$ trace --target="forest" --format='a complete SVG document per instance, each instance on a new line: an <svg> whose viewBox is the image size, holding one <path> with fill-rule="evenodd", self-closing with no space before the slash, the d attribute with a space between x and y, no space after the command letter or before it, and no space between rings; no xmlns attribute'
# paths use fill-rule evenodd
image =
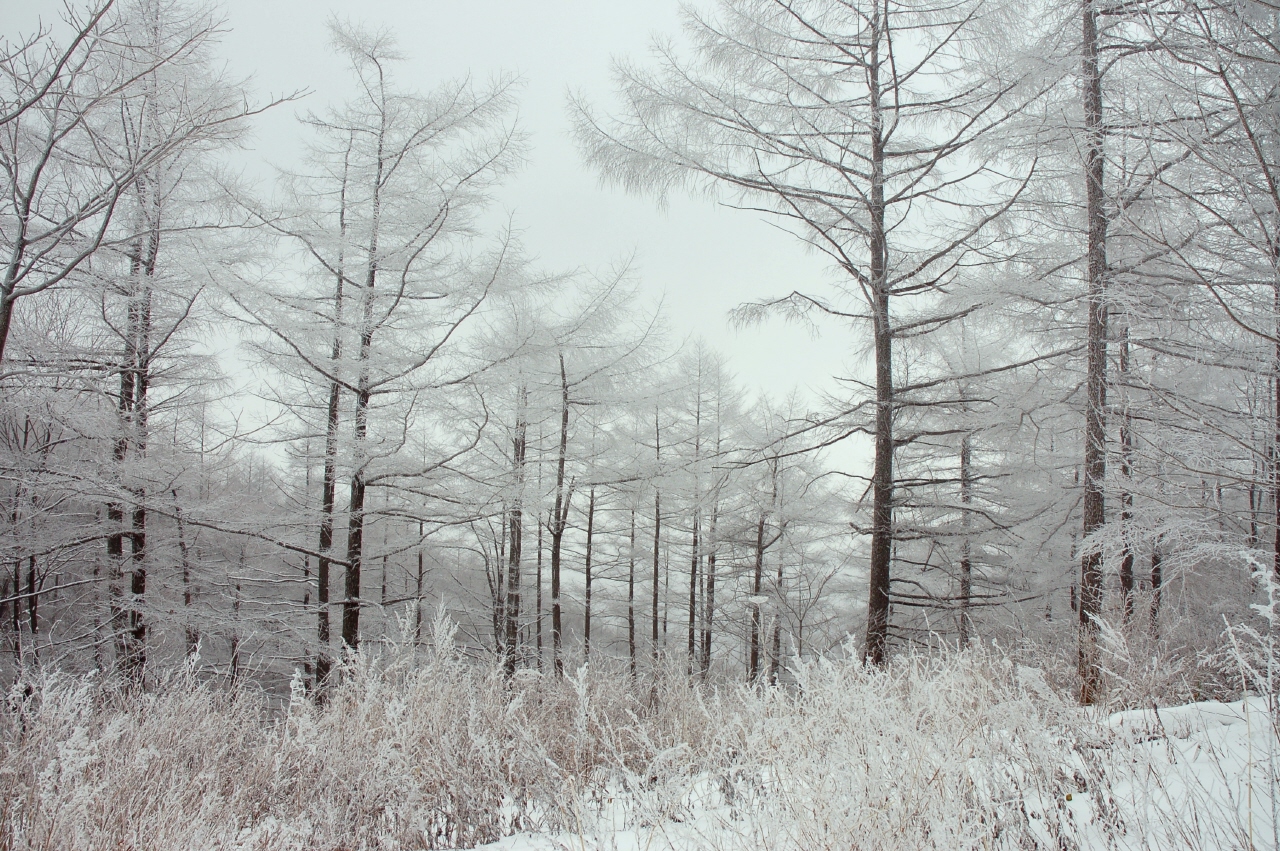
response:
<svg viewBox="0 0 1280 851"><path fill-rule="evenodd" d="M518 74L424 80L402 73L406 56L428 47L396 40L395 28L333 17L324 51L349 83L343 98L305 91L263 94L228 69L221 42L236 21L208 0L69 0L33 31L0 24L0 675L0 847L440 848L534 835L523 848L560 848L551 835L613 836L611 847L1276 848L1280 841L1273 636L1280 579L1280 6L1270 0L725 0L692 4L646 56L615 59L609 101L571 92L564 101L582 171L657 206L690 196L779 229L827 274L795 277L707 322L838 335L853 359L831 365L822 394L746 386L711 342L680 336L634 266L549 268L500 199L529 156ZM1144 743L1198 700L1263 715L1249 733L1247 827L1241 798L1126 780L1133 764L1191 765ZM286 113L305 155L252 177L244 153L263 116ZM1233 750L1223 744L1213 770L1231 787Z"/></svg>

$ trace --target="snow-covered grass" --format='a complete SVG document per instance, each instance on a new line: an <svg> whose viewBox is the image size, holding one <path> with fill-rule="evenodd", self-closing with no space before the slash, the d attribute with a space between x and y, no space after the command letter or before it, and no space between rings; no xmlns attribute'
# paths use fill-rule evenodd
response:
<svg viewBox="0 0 1280 851"><path fill-rule="evenodd" d="M278 711L248 691L229 695L178 675L141 694L119 690L90 679L51 674L33 678L31 695L16 690L4 715L0 772L0 849L57 848L400 849L494 845L499 849L608 848L826 849L1107 848L1276 848L1277 717L1265 698L1105 715L1081 711L1054 693L1038 670L1002 658L972 653L900 659L885 671L868 670L854 660L829 660L799 668L788 688L699 687L677 673L633 682L623 673L581 671L562 680L525 671L512 681L443 653L348 669L326 705L317 709L301 695Z"/></svg>

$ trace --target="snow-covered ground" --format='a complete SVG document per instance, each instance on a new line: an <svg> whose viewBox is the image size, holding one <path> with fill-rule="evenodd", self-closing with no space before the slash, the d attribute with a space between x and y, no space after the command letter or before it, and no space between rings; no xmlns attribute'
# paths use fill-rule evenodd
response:
<svg viewBox="0 0 1280 851"><path fill-rule="evenodd" d="M1048 686L1043 670L1001 657L969 654L899 659L885 670L866 668L855 658L796 666L788 688L699 685L679 672L638 682L625 674L582 670L562 678L527 673L507 682L502 673L442 654L407 667L391 665L351 668L322 707L299 695L282 713L245 691L234 695L178 678L145 693L118 692L91 677L41 676L0 710L0 848L294 851L329 849L396 851L477 847L502 851L684 851L691 848L754 851L1026 849L1146 851L1185 849L1276 849L1280 745L1274 706L1263 697L1103 715L1083 710Z"/></svg>
<svg viewBox="0 0 1280 851"><path fill-rule="evenodd" d="M1022 801L1034 839L1044 848L1077 847L1086 851L1110 849L1280 849L1277 814L1278 744L1276 717L1265 696L1232 703L1202 702L1175 707L1134 710L1111 715L1104 724L1115 736L1080 749L1094 758L1093 768L1103 767L1104 781L1092 792L1083 778L1089 773L1083 757L1076 773L1080 787L1055 801L1030 791ZM685 851L704 848L749 849L768 847L757 843L764 836L782 839L765 825L752 824L717 806L703 804L689 818L640 829L623 829L622 806L603 807L599 822L616 824L591 833L524 833L480 847L486 851ZM882 843L873 837L850 838L851 847L879 847ZM1054 827L1045 817L1047 812L1065 813L1067 822Z"/></svg>

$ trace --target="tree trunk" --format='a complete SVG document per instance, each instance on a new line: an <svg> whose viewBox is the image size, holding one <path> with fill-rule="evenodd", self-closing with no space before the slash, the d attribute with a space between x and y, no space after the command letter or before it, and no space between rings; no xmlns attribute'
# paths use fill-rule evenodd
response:
<svg viewBox="0 0 1280 851"><path fill-rule="evenodd" d="M699 543L700 521L698 509L695 507L692 517L691 566L688 602L687 668L687 673L691 675L695 672L697 665L697 644L696 640L699 562L700 558Z"/></svg>
<svg viewBox="0 0 1280 851"><path fill-rule="evenodd" d="M962 650L969 645L971 629L970 612L972 592L971 529L972 520L970 510L972 498L971 447L971 434L964 434L961 439L960 452L960 483L962 535L958 611L958 622L959 646Z"/></svg>
<svg viewBox="0 0 1280 851"><path fill-rule="evenodd" d="M544 653L543 648L543 524L539 516L537 539L536 570L535 582L536 586L536 597L535 601L536 613L536 639L537 667L539 671L543 670Z"/></svg>
<svg viewBox="0 0 1280 851"><path fill-rule="evenodd" d="M776 578L776 590L775 594L776 606L773 620L771 650L769 661L769 682L772 686L777 684L781 659L781 623L783 592L783 568L782 559L779 557Z"/></svg>
<svg viewBox="0 0 1280 851"><path fill-rule="evenodd" d="M652 654L655 666L659 658L659 600L661 584L660 567L661 521L661 489L655 485L654 494L654 522L652 556L653 565L652 572L651 607L651 638ZM655 476L659 474L661 469L661 434L659 416L659 409L655 406L654 426L655 444Z"/></svg>
<svg viewBox="0 0 1280 851"><path fill-rule="evenodd" d="M871 285L876 382L876 417L872 492L873 496L868 609L864 659L874 665L883 665L887 658L887 642L890 612L891 561L893 539L894 461L893 426L895 401L892 368L892 329L890 317L884 175L885 163L883 112L879 77L880 63L879 45L885 23L877 10L870 22L874 41L867 70L871 113L871 173L869 206L870 252L869 272Z"/></svg>
<svg viewBox="0 0 1280 851"><path fill-rule="evenodd" d="M185 535L185 523L177 489L173 489L172 493L175 503L175 518L180 559L184 622L185 654L188 660L194 659L198 652L200 638L198 629L193 625L193 594L191 582L191 566L189 546Z"/></svg>
<svg viewBox="0 0 1280 851"><path fill-rule="evenodd" d="M337 452L342 388L336 380L330 380L327 400L317 572L317 635L318 649L316 665L317 695L321 694L329 679L332 663L329 651L330 641L330 581L337 479ZM339 247L333 304L334 328L330 369L337 373L342 355L342 328L344 308L347 194L349 178L351 147L350 141L345 153L339 197Z"/></svg>
<svg viewBox="0 0 1280 851"><path fill-rule="evenodd" d="M709 672L713 639L713 631L715 608L716 566L716 541L717 507L713 502L709 523L707 538L705 542L706 558L704 575L705 581L704 613L701 640L701 650L700 669L701 675L705 678Z"/></svg>
<svg viewBox="0 0 1280 851"><path fill-rule="evenodd" d="M763 510L758 519L756 532L754 569L752 583L752 590L749 657L748 655L748 682L756 682L760 671L760 645L762 622L760 600L762 586L764 551L764 537L766 514Z"/></svg>
<svg viewBox="0 0 1280 851"><path fill-rule="evenodd" d="M522 386L519 392L518 412L513 441L513 463L515 491L510 512L506 600L505 611L506 620L505 627L504 670L509 678L514 674L518 654L522 577L521 568L523 533L523 498L527 444L527 424L525 420L525 402L528 390Z"/></svg>
<svg viewBox="0 0 1280 851"><path fill-rule="evenodd" d="M1107 224L1104 189L1103 108L1098 50L1097 11L1094 0L1083 0L1082 29L1082 87L1085 136L1085 167L1087 235L1087 288L1088 304L1083 516L1083 534L1086 539L1104 525L1106 365L1107 352L1106 253ZM1078 650L1078 669L1081 680L1080 702L1093 705L1100 697L1102 682L1097 643L1102 605L1102 555L1095 543L1089 542L1081 567Z"/></svg>
<svg viewBox="0 0 1280 851"><path fill-rule="evenodd" d="M627 621L628 637L628 650L629 670L633 680L637 674L636 641L635 587L636 571L635 547L636 543L636 512L633 504L630 513L628 571Z"/></svg>
<svg viewBox="0 0 1280 851"><path fill-rule="evenodd" d="M589 660L591 644L592 608L592 566L595 508L595 489L593 485L589 492L585 549L584 573L585 581L584 606L584 661Z"/></svg>
<svg viewBox="0 0 1280 851"><path fill-rule="evenodd" d="M561 384L561 421L557 462L556 490L551 531L551 574L553 671L558 676L563 675L562 643L561 572L561 560L563 536L566 528L572 493L565 490L565 474L569 418L569 388L563 353L559 357Z"/></svg>
<svg viewBox="0 0 1280 851"><path fill-rule="evenodd" d="M1161 601L1163 573L1163 555L1161 549L1161 541L1158 536L1154 543L1151 558L1150 581L1152 593L1149 614L1149 629L1152 639L1158 637L1158 624Z"/></svg>
<svg viewBox="0 0 1280 851"><path fill-rule="evenodd" d="M1273 579L1280 583L1280 233L1276 233L1272 243L1273 315L1277 334L1274 346L1272 373L1273 419L1272 452L1273 458L1271 483L1271 490L1273 514L1272 518L1274 530L1273 539Z"/></svg>
<svg viewBox="0 0 1280 851"><path fill-rule="evenodd" d="M424 577L424 563L423 542L425 537L424 530L424 523L420 518L418 525L419 541L416 554L415 601L415 619L414 624L415 648L420 647L422 640L422 629L423 619L422 604Z"/></svg>
<svg viewBox="0 0 1280 851"><path fill-rule="evenodd" d="M1133 418L1128 399L1128 387L1130 375L1130 350L1129 329L1127 321L1121 331L1119 359L1119 371L1124 393L1124 400L1120 426L1120 451L1121 477L1124 489L1121 495L1121 527L1122 555L1119 572L1123 609L1123 620L1126 625L1132 620L1134 611L1134 571L1135 555L1133 541L1133 500L1132 485L1133 451Z"/></svg>
<svg viewBox="0 0 1280 851"><path fill-rule="evenodd" d="M371 203L371 219L366 272L362 297L361 331L358 356L359 374L356 385L353 444L355 467L352 473L350 495L347 551L342 618L342 640L344 647L353 652L358 650L361 600L361 580L366 494L365 467L369 460L364 457L368 428L368 412L371 396L370 378L368 368L373 336L373 301L379 267L378 255L380 230L381 198L384 174L384 147L387 128L387 114L384 101L378 137Z"/></svg>

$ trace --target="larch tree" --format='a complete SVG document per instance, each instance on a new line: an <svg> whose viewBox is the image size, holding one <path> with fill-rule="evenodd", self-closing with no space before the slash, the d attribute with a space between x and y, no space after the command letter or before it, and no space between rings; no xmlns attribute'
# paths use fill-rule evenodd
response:
<svg viewBox="0 0 1280 851"><path fill-rule="evenodd" d="M954 286L970 267L987 263L998 241L991 227L1015 203L1032 170L1003 163L995 143L1004 126L1030 100L1015 62L1002 61L999 7L981 2L929 3L850 0L726 0L715 18L689 13L687 29L695 51L686 59L671 46L659 46L655 71L625 65L619 69L624 111L611 119L598 119L583 103L576 106L578 137L589 161L606 177L638 192L664 193L681 186L716 192L731 203L779 218L805 245L828 256L845 277L829 296L789 294L761 305L801 311L815 310L870 327L874 365L867 398L850 404L840 419L848 432L868 432L874 441L869 598L864 654L877 665L886 661L894 532L896 415L926 388L902 381L896 343L906 336L919 337L957 317L957 313L930 309L939 295Z"/></svg>
<svg viewBox="0 0 1280 851"><path fill-rule="evenodd" d="M447 413L439 398L448 388L464 388L483 367L459 355L458 346L490 297L518 284L523 267L509 233L485 245L477 221L492 187L518 163L522 141L510 119L514 82L506 77L482 88L463 78L424 95L398 88L392 71L401 57L392 35L334 23L331 27L334 49L349 63L357 94L350 102L304 120L316 135L309 172L284 176L282 209L276 214L254 205L256 216L295 246L306 284L277 294L244 292L236 298L248 319L259 328L263 347L298 380L322 388L324 453L319 528L319 667L326 668L329 590L325 568L343 562L340 635L343 648L358 648L371 486L383 489L390 500L477 443L479 434L473 423L452 423L468 433L419 464L408 438L433 412ZM339 474L345 468L348 478L346 545L338 559L334 539ZM339 436L344 415L349 435Z"/></svg>

